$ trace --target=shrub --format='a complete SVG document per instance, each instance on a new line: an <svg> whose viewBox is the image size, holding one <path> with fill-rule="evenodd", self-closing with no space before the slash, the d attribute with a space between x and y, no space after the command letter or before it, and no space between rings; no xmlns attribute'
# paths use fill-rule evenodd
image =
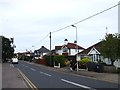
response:
<svg viewBox="0 0 120 90"><path fill-rule="evenodd" d="M97 63L95 62L88 62L86 65L86 66L88 69L88 71L95 71L96 69Z"/></svg>
<svg viewBox="0 0 120 90"><path fill-rule="evenodd" d="M44 57L43 55L43 59L44 59L47 66L50 66L50 63L53 68L54 64L54 56L51 56L51 62L50 60L50 56L45 55Z"/></svg>
<svg viewBox="0 0 120 90"><path fill-rule="evenodd" d="M88 58L84 58L79 61L80 68L82 68L86 69L86 66L88 62L93 62Z"/></svg>
<svg viewBox="0 0 120 90"><path fill-rule="evenodd" d="M65 60L66 60L64 56L65 55L55 55L54 57L54 61L57 66L59 62L62 68L63 65L64 67L65 65Z"/></svg>
<svg viewBox="0 0 120 90"><path fill-rule="evenodd" d="M65 62L65 66L69 66L70 62L69 60L65 60L64 64Z"/></svg>
<svg viewBox="0 0 120 90"><path fill-rule="evenodd" d="M29 56L25 56L24 59L24 61L29 61L30 59L30 57Z"/></svg>

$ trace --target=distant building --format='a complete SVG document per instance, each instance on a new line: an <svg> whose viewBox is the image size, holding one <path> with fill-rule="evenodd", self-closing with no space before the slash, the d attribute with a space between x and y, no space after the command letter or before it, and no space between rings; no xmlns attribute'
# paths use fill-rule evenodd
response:
<svg viewBox="0 0 120 90"><path fill-rule="evenodd" d="M44 55L48 54L50 52L48 48L47 50L47 48L43 46L39 49L34 51L35 58L38 59L42 59Z"/></svg>

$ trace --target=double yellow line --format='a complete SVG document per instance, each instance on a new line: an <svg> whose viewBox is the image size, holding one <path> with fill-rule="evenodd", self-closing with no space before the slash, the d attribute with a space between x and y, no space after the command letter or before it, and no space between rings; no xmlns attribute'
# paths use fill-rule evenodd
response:
<svg viewBox="0 0 120 90"><path fill-rule="evenodd" d="M18 70L25 81L29 86L32 90L38 90L36 86L30 81L20 69L18 69Z"/></svg>

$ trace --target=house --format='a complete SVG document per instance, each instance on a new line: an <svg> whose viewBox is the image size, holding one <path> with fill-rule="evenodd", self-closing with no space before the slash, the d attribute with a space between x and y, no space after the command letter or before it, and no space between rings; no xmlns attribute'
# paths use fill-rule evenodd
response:
<svg viewBox="0 0 120 90"><path fill-rule="evenodd" d="M55 46L55 50L56 54L61 55L75 56L78 52L80 52L84 50L84 48L80 46L75 44L76 43L69 43L59 46Z"/></svg>
<svg viewBox="0 0 120 90"><path fill-rule="evenodd" d="M102 61L108 65L111 65L111 60L107 58L103 58L103 57L100 52L100 49L102 42L99 42L89 47L81 52L78 53L79 58L81 58L81 59L85 57L86 57L90 58L93 62L97 62ZM119 67L120 67L120 60L116 60L114 63L114 66Z"/></svg>
<svg viewBox="0 0 120 90"><path fill-rule="evenodd" d="M32 57L33 55L34 54L30 51L25 51L27 52L20 52L22 53L19 52L16 54L18 58L19 59L24 60L25 57Z"/></svg>
<svg viewBox="0 0 120 90"><path fill-rule="evenodd" d="M41 60L43 57L43 56L49 53L49 50L43 46L39 49L34 51L35 58L38 59L40 58Z"/></svg>
<svg viewBox="0 0 120 90"><path fill-rule="evenodd" d="M81 59L85 57L86 57L90 58L93 62L97 62L101 60L101 56L100 49L101 42L99 42L91 46L79 53L78 52L78 57L79 55Z"/></svg>

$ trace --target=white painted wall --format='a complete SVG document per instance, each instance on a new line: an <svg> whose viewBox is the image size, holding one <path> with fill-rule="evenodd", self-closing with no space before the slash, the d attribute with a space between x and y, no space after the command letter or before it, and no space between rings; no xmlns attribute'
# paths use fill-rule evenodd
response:
<svg viewBox="0 0 120 90"><path fill-rule="evenodd" d="M56 50L56 53L60 55L62 55L62 50Z"/></svg>
<svg viewBox="0 0 120 90"><path fill-rule="evenodd" d="M76 49L70 49L70 53L71 51L70 55L74 55L78 53L77 52Z"/></svg>

